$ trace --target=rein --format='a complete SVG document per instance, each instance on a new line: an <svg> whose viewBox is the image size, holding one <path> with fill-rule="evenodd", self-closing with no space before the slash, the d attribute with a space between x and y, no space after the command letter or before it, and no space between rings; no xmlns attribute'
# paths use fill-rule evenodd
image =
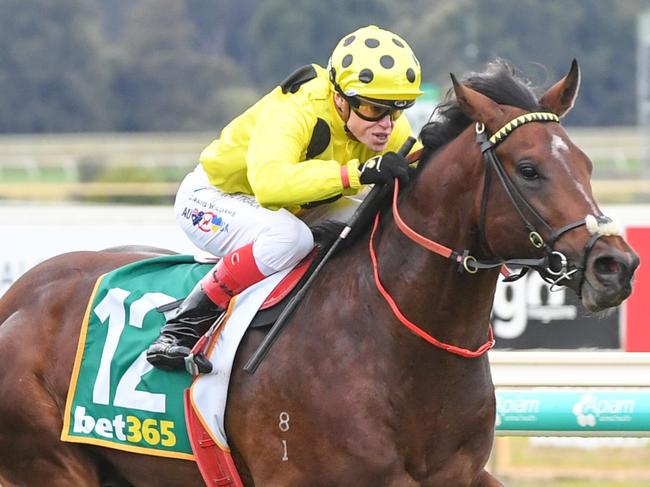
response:
<svg viewBox="0 0 650 487"><path fill-rule="evenodd" d="M373 266L373 272L377 288L389 305L394 314L401 323L414 333L436 347L457 355L468 358L478 358L494 346L495 342L491 325L488 330L488 337L486 342L475 350L471 350L454 345L439 341L412 322L403 314L392 297L382 284L379 275L378 262L374 247L374 240L376 231L379 225L380 217L379 211L376 216L370 237L369 244L369 250ZM406 226L406 227L412 234L406 233L407 236L422 246L434 252L449 258L453 251L422 236ZM393 203L393 208L396 221L398 217L396 202L398 191L398 184L395 180L395 189Z"/></svg>

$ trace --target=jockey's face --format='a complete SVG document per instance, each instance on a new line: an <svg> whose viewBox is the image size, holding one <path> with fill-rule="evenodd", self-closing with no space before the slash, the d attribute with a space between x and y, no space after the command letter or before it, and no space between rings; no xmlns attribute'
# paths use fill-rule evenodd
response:
<svg viewBox="0 0 650 487"><path fill-rule="evenodd" d="M393 129L394 123L389 114L377 121L367 121L358 116L346 100L337 93L335 93L334 98L336 109L343 120L346 121L346 125L352 136L372 150L376 152L380 152L384 150L388 142L388 139Z"/></svg>
<svg viewBox="0 0 650 487"><path fill-rule="evenodd" d="M389 113L381 119L376 121L367 121L357 115L351 108L348 102L335 92L334 99L336 108L347 127L352 136L372 150L376 152L383 151L387 145L389 136L392 132L394 123Z"/></svg>
<svg viewBox="0 0 650 487"><path fill-rule="evenodd" d="M379 152L384 150L388 142L388 138L392 132L394 123L389 114L377 121L366 121L361 118L351 109L347 124L348 129L356 139L374 151Z"/></svg>

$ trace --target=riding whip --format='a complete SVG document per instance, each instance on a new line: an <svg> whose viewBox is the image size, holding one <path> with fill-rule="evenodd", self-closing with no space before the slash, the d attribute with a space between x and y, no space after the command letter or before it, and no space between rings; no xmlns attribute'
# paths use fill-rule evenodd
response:
<svg viewBox="0 0 650 487"><path fill-rule="evenodd" d="M350 219L307 280L282 311L277 320L255 352L245 365L243 369L251 375L255 372L286 324L291 314L302 300L313 282L343 240L345 240L355 226L367 216L368 211L374 210L387 194L387 185L375 185L368 195L362 201ZM397 152L404 157L409 153L416 141L415 137L409 137Z"/></svg>

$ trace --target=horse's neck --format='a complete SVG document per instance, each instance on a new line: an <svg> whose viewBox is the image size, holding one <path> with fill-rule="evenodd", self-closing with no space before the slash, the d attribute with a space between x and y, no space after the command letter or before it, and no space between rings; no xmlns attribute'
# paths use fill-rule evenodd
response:
<svg viewBox="0 0 650 487"><path fill-rule="evenodd" d="M497 271L482 271L473 275L458 272L456 263L421 247L404 236L392 219L387 219L376 244L381 280L406 316L438 339L468 348L474 348L485 342L492 301L496 285ZM446 147L432 160L428 162L406 197L400 201L399 210L404 220L421 234L456 251L468 249L473 253L479 249L477 205L482 178L482 162L478 151L473 152L475 161L461 160L461 149L468 143L472 143L471 134L464 134L457 142Z"/></svg>

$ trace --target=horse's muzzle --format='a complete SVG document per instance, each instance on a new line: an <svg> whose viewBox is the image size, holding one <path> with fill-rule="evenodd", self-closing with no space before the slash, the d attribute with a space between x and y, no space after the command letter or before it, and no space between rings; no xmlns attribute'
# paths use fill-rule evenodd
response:
<svg viewBox="0 0 650 487"><path fill-rule="evenodd" d="M631 294L634 273L639 264L639 256L621 239L616 237L616 243L596 246L588 259L581 291L582 303L588 311L595 312L617 306Z"/></svg>

